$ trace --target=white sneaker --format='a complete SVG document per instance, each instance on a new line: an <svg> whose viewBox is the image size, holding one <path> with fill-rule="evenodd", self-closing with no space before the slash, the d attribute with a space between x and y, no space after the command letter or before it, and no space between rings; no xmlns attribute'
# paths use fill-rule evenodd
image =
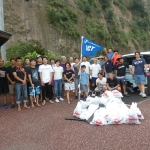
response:
<svg viewBox="0 0 150 150"><path fill-rule="evenodd" d="M55 102L59 103L60 102L56 97Z"/></svg>
<svg viewBox="0 0 150 150"><path fill-rule="evenodd" d="M64 99L60 97L60 99L58 100L63 101Z"/></svg>
<svg viewBox="0 0 150 150"><path fill-rule="evenodd" d="M141 96L144 98L146 98L146 94L144 92Z"/></svg>
<svg viewBox="0 0 150 150"><path fill-rule="evenodd" d="M142 96L143 93L141 91L139 95Z"/></svg>

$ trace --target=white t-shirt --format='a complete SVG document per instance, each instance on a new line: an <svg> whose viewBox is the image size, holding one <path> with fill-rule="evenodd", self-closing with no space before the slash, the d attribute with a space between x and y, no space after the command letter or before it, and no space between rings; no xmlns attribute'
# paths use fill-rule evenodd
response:
<svg viewBox="0 0 150 150"><path fill-rule="evenodd" d="M53 66L54 76L54 80L58 80L62 79L63 67L59 66L60 67L55 66L54 68Z"/></svg>
<svg viewBox="0 0 150 150"><path fill-rule="evenodd" d="M87 60L86 62L83 62L82 61L81 66L84 65L86 66L86 71L85 71L88 75L89 73L90 64Z"/></svg>
<svg viewBox="0 0 150 150"><path fill-rule="evenodd" d="M90 70L92 70L92 77L96 77L97 79L98 76L98 74L101 70L101 66L98 64L93 64L90 66Z"/></svg>
<svg viewBox="0 0 150 150"><path fill-rule="evenodd" d="M101 81L98 77L98 79L96 79L96 85L98 83L102 84L106 84L106 78L104 76Z"/></svg>
<svg viewBox="0 0 150 150"><path fill-rule="evenodd" d="M75 71L74 70L74 67L75 63L74 62L69 64L71 64L71 70Z"/></svg>
<svg viewBox="0 0 150 150"><path fill-rule="evenodd" d="M51 71L52 73L53 71L53 70L50 64L49 66L48 64L46 65L42 64L44 65L40 65L39 68L39 72L43 73L42 74L42 79L44 83L48 83L50 80Z"/></svg>

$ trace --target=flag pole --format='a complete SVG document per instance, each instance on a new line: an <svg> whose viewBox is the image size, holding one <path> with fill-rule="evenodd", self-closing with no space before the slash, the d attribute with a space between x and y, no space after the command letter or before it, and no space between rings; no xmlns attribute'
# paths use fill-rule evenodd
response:
<svg viewBox="0 0 150 150"><path fill-rule="evenodd" d="M79 83L78 88L79 86L79 93L78 100L80 100L81 94L80 79L81 81L81 63L80 61L80 65L79 72L80 72ZM82 60L82 44L83 40L82 42L83 38L83 35L81 38L81 51L80 60Z"/></svg>

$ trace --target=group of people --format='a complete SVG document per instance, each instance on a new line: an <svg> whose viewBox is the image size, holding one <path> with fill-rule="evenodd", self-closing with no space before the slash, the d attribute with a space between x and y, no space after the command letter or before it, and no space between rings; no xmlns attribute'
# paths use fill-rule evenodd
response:
<svg viewBox="0 0 150 150"><path fill-rule="evenodd" d="M18 111L21 111L21 100L24 104L24 108L28 109L30 108L28 105L30 99L32 109L36 106L41 107L39 101L42 100L42 105L45 105L47 99L51 103L57 102L57 103L64 100L63 96L66 95L67 100L68 104L70 104L73 93L75 94L75 99L78 99L79 93L81 89L81 97L84 101L88 95L89 91L95 92L101 94L106 90L114 90L123 91L124 96L129 96L126 90L126 81L125 77L126 69L128 69L133 76L139 88L141 97L146 97L144 84L145 82L145 73L147 70L146 61L142 58L140 58L140 53L136 51L135 55L136 59L132 62L132 68L130 68L128 64L124 62L124 58L116 51L112 52L112 48L107 51L104 47L105 57L94 58L94 64L91 65L87 60L87 56L83 56L82 59L70 57L68 63L65 56L61 56L61 60L56 60L53 58L50 59L50 64L48 64L48 58L44 56L38 56L37 60L28 58L24 60L25 65L23 66L22 58L19 57L10 59L10 63L11 65L7 68L4 67L4 62L3 58L0 58L0 94L2 94L4 103L4 108L7 109L8 108L7 101L7 93L11 93L11 100L12 104L11 108L15 108L15 104L17 104ZM54 102L53 97L55 100Z"/></svg>

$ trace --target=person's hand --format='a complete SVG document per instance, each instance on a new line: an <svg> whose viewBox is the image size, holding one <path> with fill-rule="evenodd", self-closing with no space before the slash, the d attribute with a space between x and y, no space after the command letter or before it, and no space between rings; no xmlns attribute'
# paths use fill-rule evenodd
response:
<svg viewBox="0 0 150 150"><path fill-rule="evenodd" d="M17 84L16 83L15 81L10 83L13 85Z"/></svg>
<svg viewBox="0 0 150 150"><path fill-rule="evenodd" d="M41 80L41 85L44 86L44 82L42 81Z"/></svg>
<svg viewBox="0 0 150 150"><path fill-rule="evenodd" d="M26 80L24 80L22 81L23 85L26 85Z"/></svg>
<svg viewBox="0 0 150 150"><path fill-rule="evenodd" d="M34 88L34 84L31 84L32 88Z"/></svg>
<svg viewBox="0 0 150 150"><path fill-rule="evenodd" d="M105 49L104 47L104 51L107 53L106 47Z"/></svg>
<svg viewBox="0 0 150 150"><path fill-rule="evenodd" d="M2 75L2 72L0 70L0 75Z"/></svg>
<svg viewBox="0 0 150 150"><path fill-rule="evenodd" d="M97 85L100 85L100 82L97 82Z"/></svg>
<svg viewBox="0 0 150 150"><path fill-rule="evenodd" d="M50 85L52 82L52 80L50 80L48 84Z"/></svg>
<svg viewBox="0 0 150 150"><path fill-rule="evenodd" d="M130 74L133 75L133 73L134 72L130 71Z"/></svg>
<svg viewBox="0 0 150 150"><path fill-rule="evenodd" d="M70 84L71 83L73 82L69 80Z"/></svg>

